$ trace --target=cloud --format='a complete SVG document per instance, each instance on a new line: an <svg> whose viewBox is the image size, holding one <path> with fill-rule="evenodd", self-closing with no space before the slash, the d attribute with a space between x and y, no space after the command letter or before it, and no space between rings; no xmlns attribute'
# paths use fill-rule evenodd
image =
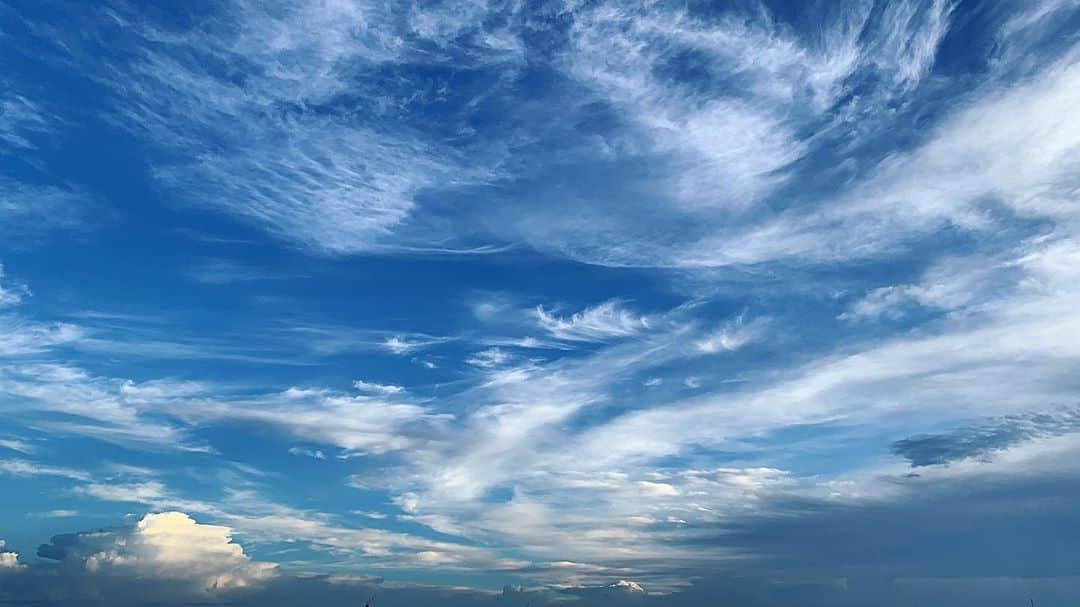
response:
<svg viewBox="0 0 1080 607"><path fill-rule="evenodd" d="M78 188L55 185L42 185L15 180L5 175L0 175L0 218L4 219L0 227L0 233L13 244L33 243L35 239L52 230L71 231L80 231L88 227L91 209L97 211L98 216L102 215L101 210L93 198Z"/></svg>
<svg viewBox="0 0 1080 607"><path fill-rule="evenodd" d="M858 183L850 192L813 213L791 212L726 241L732 259L748 263L801 256L822 261L842 261L870 257L892 251L909 241L950 228L992 240L992 231L1002 226L993 209L998 204L1018 218L1049 221L1066 227L1074 224L1067 201L1075 184L1073 151L1080 127L1065 108L1080 76L1076 63L1069 57L1051 64L1022 83L987 84L928 133L925 143L909 153L897 154L882 161L865 181ZM1041 141L1037 154L1020 153L1025 141ZM985 124L1003 125L998 129L986 130ZM712 255L713 262L723 262L723 256ZM712 263L705 257L699 257L697 263ZM723 246L719 239L709 245Z"/></svg>
<svg viewBox="0 0 1080 607"><path fill-rule="evenodd" d="M39 353L62 345L75 343L83 339L85 335L84 331L78 326L70 323L62 323L45 324L26 321L17 317L7 316L0 316L0 327L4 333L0 337L0 356L16 356Z"/></svg>
<svg viewBox="0 0 1080 607"><path fill-rule="evenodd" d="M149 419L142 414L148 405L168 399L167 394L140 393L135 385L126 386L127 381L95 376L78 367L53 363L12 364L0 369L0 391L12 402L20 405L15 414L20 419L38 419L39 424L56 432L94 437L101 440L123 444L172 449L199 449L199 446L188 444L177 425L161 419ZM63 414L49 419L40 419L42 411ZM160 393L170 382L159 382L151 385Z"/></svg>
<svg viewBox="0 0 1080 607"><path fill-rule="evenodd" d="M678 495L679 491L673 486L668 484L649 481L638 481L638 485L646 495L655 496L660 496L665 497Z"/></svg>
<svg viewBox="0 0 1080 607"><path fill-rule="evenodd" d="M39 549L39 556L59 560L69 566L76 565L85 569L86 573L128 577L190 581L196 588L208 592L246 587L264 582L277 574L277 568L275 564L252 561L241 546L232 542L231 531L228 527L201 524L182 512L149 513L131 528L83 533L57 537Z"/></svg>
<svg viewBox="0 0 1080 607"><path fill-rule="evenodd" d="M441 105L447 94L468 97L473 89L446 91L450 86L467 86L444 78L441 89L406 68L423 65L438 71L446 61L428 52L462 36L471 40L469 52L455 54L454 67L484 70L489 64L511 69L518 59L511 37L487 28L479 17L451 30L421 24L437 23L452 12L415 9L407 20L381 6L368 3L275 3L264 5L236 1L182 28L156 22L132 11L113 9L109 23L123 30L107 64L83 66L108 93L108 119L148 143L155 152L152 161L154 178L183 203L220 209L247 220L286 241L315 252L335 255L395 247L392 237L413 217L418 197L428 190L446 190L495 178L497 159L486 159L482 147L450 145L451 137L429 132L434 125L410 123L418 108ZM225 64L234 65L239 81L211 67ZM450 242L423 250L455 249ZM345 97L351 98L347 108L336 104ZM430 246L431 239L410 243Z"/></svg>
<svg viewBox="0 0 1080 607"><path fill-rule="evenodd" d="M386 338L382 343L382 347L393 354L401 356L439 344L444 343L448 339L421 335L396 335Z"/></svg>
<svg viewBox="0 0 1080 607"><path fill-rule="evenodd" d="M43 352L57 346L79 342L86 337L84 330L78 325L64 322L46 323L34 322L17 313L0 314L0 356L19 356ZM0 309L19 306L25 298L31 295L29 287L24 284L4 286L4 267L0 263Z"/></svg>
<svg viewBox="0 0 1080 607"><path fill-rule="evenodd" d="M75 493L106 501L145 503L155 503L159 500L165 499L167 495L164 484L156 480L152 480L144 482L127 484L123 483L91 483L75 488Z"/></svg>
<svg viewBox="0 0 1080 607"><path fill-rule="evenodd" d="M325 460L326 458L325 454L322 450L316 449L309 449L298 447L291 447L287 450L292 455L308 457L319 460Z"/></svg>
<svg viewBox="0 0 1080 607"><path fill-rule="evenodd" d="M947 464L960 459L992 457L994 453L1035 438L1080 432L1080 409L1065 409L1056 411L1011 415L989 420L979 424L960 428L946 433L916 436L894 442L892 446L893 452L909 460L913 467Z"/></svg>
<svg viewBox="0 0 1080 607"><path fill-rule="evenodd" d="M410 402L391 401L368 394L351 395L327 389L293 387L277 393L232 394L219 398L211 397L219 386L191 381L154 380L138 383L126 380L92 375L79 368L60 365L28 364L5 368L0 374L6 381L0 391L21 402L34 405L22 413L32 418L41 411L63 412L68 418L59 420L41 420L40 424L56 432L87 436L121 444L168 450L207 451L207 445L189 439L186 429L195 424L232 422L263 425L295 440L310 441L368 453L385 453L406 448L414 442L407 429L437 424L447 416Z"/></svg>
<svg viewBox="0 0 1080 607"><path fill-rule="evenodd" d="M19 561L19 557L18 553L11 551L3 551L5 544L4 540L0 538L0 570L9 569L16 569L23 566Z"/></svg>
<svg viewBox="0 0 1080 607"><path fill-rule="evenodd" d="M535 309L536 319L540 327L556 339L569 341L596 342L632 336L650 328L649 317L637 315L625 308L620 301L612 300L587 308L568 317L558 317L539 306Z"/></svg>
<svg viewBox="0 0 1080 607"><path fill-rule="evenodd" d="M756 339L762 332L767 320L763 318L747 321L741 315L725 323L722 327L695 342L695 347L704 354L712 354L723 351L735 351Z"/></svg>
<svg viewBox="0 0 1080 607"><path fill-rule="evenodd" d="M505 338L477 338L455 354L472 369L440 369L437 397L420 401L400 386L357 380L352 393L273 375L281 385L155 377L156 362L117 372L134 353L203 359L209 340L124 345L84 317L77 326L0 316L0 353L19 359L0 367L5 418L49 434L87 437L142 451L202 450L191 462L221 461L209 444L226 428L251 434L252 452L351 458L345 484L400 511L396 518L351 519L260 498L258 483L189 479L180 493L162 477L92 479L81 472L24 460L3 460L0 473L77 480L76 497L184 511L228 527L260 550L286 547L303 570L441 570L463 579L497 575L561 589L537 601L624 599L604 587L629 578L673 596L648 602L761 604L868 603L873 592L902 604L922 579L935 576L1029 576L1032 571L992 557L1001 547L973 527L1049 541L1038 568L1073 577L1061 538L1043 537L1056 520L1071 528L1073 412L1030 413L1076 400L1079 261L1076 214L1076 56L1032 53L1028 70L1019 45L1062 7L1044 2L1010 24L1017 37L973 31L1009 12L1006 8L953 20L959 4L930 0L769 11L757 6L713 11L701 5L569 5L532 12L499 2L404 8L400 13L369 4L228 4L169 28L124 8L106 12L118 30L98 28L82 38L116 43L89 71L106 93L109 116L145 145L154 180L179 202L225 210L310 253L491 251L466 242L483 235L594 264L658 266L647 278L701 298L671 313L645 315L616 298L578 311L493 303L474 306L475 320L515 331ZM342 355L413 355L451 340L397 328L363 331L329 325L288 328L285 346L325 364ZM122 577L139 571L131 531L103 531L97 570ZM995 38L977 73L955 77L955 54L938 66L938 50L954 28L966 28L949 44ZM31 199L70 191L18 185L7 209L28 216ZM327 593L320 580L278 579L265 587ZM769 310L769 320L728 316L748 301ZM1011 524L998 515L1028 509L1049 518ZM634 280L630 293L654 306L655 285ZM248 278L234 268L210 267L212 280ZM4 282L0 299L15 307L24 296ZM537 82L524 100L504 83ZM194 587L218 586L218 571L207 571ZM232 544L216 530L208 545ZM165 464L183 454L149 454ZM1042 475L1027 485L1016 470ZM151 578L157 558L142 557Z"/></svg>
<svg viewBox="0 0 1080 607"><path fill-rule="evenodd" d="M0 439L0 448L19 452L27 455L32 454L35 450L33 446L22 440L16 439Z"/></svg>
<svg viewBox="0 0 1080 607"><path fill-rule="evenodd" d="M16 284L13 286L6 286L0 283L0 308L17 305L23 300L23 298L30 295L29 289L24 285ZM0 263L0 281L3 281L5 275L3 265Z"/></svg>
<svg viewBox="0 0 1080 607"><path fill-rule="evenodd" d="M389 401L368 394L350 395L326 389L292 387L282 392L227 400L210 400L199 394L192 398L176 397L148 403L154 411L172 416L187 423L226 422L257 424L272 428L284 435L297 439L334 445L345 449L378 454L408 448L414 440L407 429L437 423L446 417L420 405L407 402Z"/></svg>
<svg viewBox="0 0 1080 607"><path fill-rule="evenodd" d="M899 126L897 121L931 69L939 46L949 30L953 3L911 1L876 7L870 1L835 10L813 11L813 28L798 27L759 4L724 11L660 4L642 8L609 4L573 6L568 48L561 52L559 66L605 109L610 109L617 126L597 132L605 162L596 165L615 182L600 198L586 188L545 198L542 209L522 209L525 218L512 225L536 248L582 261L609 266L710 267L801 259L783 249L799 246L798 239L830 241L829 225L814 229L812 234L792 234L801 225L769 227L780 208L798 216L823 202L799 183L818 183L823 176L813 174L822 157L842 167L854 162L852 151Z"/></svg>
<svg viewBox="0 0 1080 607"><path fill-rule="evenodd" d="M21 459L0 460L0 474L17 477L54 476L83 481L90 479L90 475L83 471L69 468L45 465Z"/></svg>
<svg viewBox="0 0 1080 607"><path fill-rule="evenodd" d="M71 509L56 509L47 511L28 513L27 518L40 518L44 519L61 518L70 518L79 516L81 512Z"/></svg>
<svg viewBox="0 0 1080 607"><path fill-rule="evenodd" d="M405 392L404 388L400 386L389 384L384 384L368 382L361 380L355 380L353 383L354 388L360 392L387 395L401 394Z"/></svg>
<svg viewBox="0 0 1080 607"><path fill-rule="evenodd" d="M501 349L496 347L492 347L475 353L465 359L465 363L479 368L490 369L506 364L511 360L512 355Z"/></svg>
<svg viewBox="0 0 1080 607"><path fill-rule="evenodd" d="M58 119L54 116L49 116L39 104L17 93L14 84L4 80L6 92L0 99L0 139L13 149L31 150L36 147L32 139L50 132L54 128L50 125Z"/></svg>
<svg viewBox="0 0 1080 607"><path fill-rule="evenodd" d="M192 266L186 272L188 278L196 282L207 284L226 284L247 281L267 280L287 278L287 275L272 272L226 259L209 259Z"/></svg>

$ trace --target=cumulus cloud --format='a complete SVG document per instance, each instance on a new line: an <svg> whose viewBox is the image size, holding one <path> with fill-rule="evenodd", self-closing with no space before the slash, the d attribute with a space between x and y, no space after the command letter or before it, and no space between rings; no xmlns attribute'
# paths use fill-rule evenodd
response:
<svg viewBox="0 0 1080 607"><path fill-rule="evenodd" d="M55 537L52 542L39 548L39 556L59 560L68 566L79 566L89 575L101 574L115 576L187 581L203 591L227 590L258 584L276 576L276 564L253 561L238 544L232 542L231 529L221 526L201 524L182 512L149 513L131 528L87 532Z"/></svg>
<svg viewBox="0 0 1080 607"><path fill-rule="evenodd" d="M16 569L23 566L19 561L19 554L13 551L4 551L5 545L6 545L4 540L0 538L0 570L7 569Z"/></svg>

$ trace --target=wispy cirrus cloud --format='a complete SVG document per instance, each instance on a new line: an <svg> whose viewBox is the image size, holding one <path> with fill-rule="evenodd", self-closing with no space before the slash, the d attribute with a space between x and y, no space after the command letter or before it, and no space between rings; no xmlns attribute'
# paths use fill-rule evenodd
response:
<svg viewBox="0 0 1080 607"><path fill-rule="evenodd" d="M560 317L540 306L535 309L535 314L538 325L552 337L559 340L589 342L605 341L611 339L629 337L650 329L649 317L637 314L618 301L608 301L590 307L566 317Z"/></svg>
<svg viewBox="0 0 1080 607"><path fill-rule="evenodd" d="M450 143L452 136L436 137L407 121L414 108L439 103L444 92L432 89L418 97L403 79L411 77L403 70L388 79L382 70L425 62L438 70L447 60L427 53L424 46L469 38L469 52L454 56L459 67L463 60L478 68L491 63L512 67L519 57L511 39L465 18L452 30L429 26L457 13L449 9L414 10L404 24L396 11L374 3L330 4L275 3L261 6L237 1L181 30L150 24L122 11L112 11L114 23L129 26L131 45L118 49L118 60L93 74L112 94L111 121L147 139L168 159L155 162L153 175L184 203L221 209L259 225L284 240L313 251L335 254L375 250L394 245L390 237L412 217L418 195L430 189L449 189L496 179L498 158L485 159ZM241 83L211 67L227 63L237 65L246 75Z"/></svg>
<svg viewBox="0 0 1080 607"><path fill-rule="evenodd" d="M26 297L30 295L29 288L25 285L17 283L12 284L10 280L5 279L4 268L0 264L0 296L0 308L12 306L19 304ZM6 282L9 284L2 284Z"/></svg>
<svg viewBox="0 0 1080 607"><path fill-rule="evenodd" d="M905 587L881 576L1078 574L1053 527L1071 529L1076 442L1071 409L1077 389L1078 290L1076 60L1068 2L978 8L937 0L836 6L559 4L469 3L399 7L366 3L226 3L173 21L129 7L94 10L84 37L28 26L34 37L57 33L71 66L82 66L105 100L94 112L135 140L151 167L149 185L185 211L212 209L252 224L250 266L162 245L161 256L209 260L175 272L195 295L166 302L149 283L116 290L113 279L93 283L132 305L208 307L176 321L81 315L59 322L30 312L63 306L0 275L1 414L18 435L71 437L154 464L100 478L52 457L52 445L0 463L0 471L25 483L51 476L76 486L65 496L110 507L184 511L201 522L173 519L182 530L214 523L304 571L390 570L407 577L435 569L462 579L545 585L545 591L508 589L501 601L537 596L618 602L639 583L691 603L728 599L728 582L766 604L813 603L799 589L861 605L860 579L879 590ZM334 276L312 278L311 289L242 315L203 291L254 301L255 271L293 258ZM1032 528L997 515L1042 502L1027 519L1052 551L1021 550L1031 569L983 557L1001 551L989 534L956 535L971 511L984 528L1021 538ZM37 218L33 200L77 202L78 186L0 181L7 217ZM241 557L218 530L180 537ZM102 567L116 573L132 555L106 541ZM128 245L105 237L105 258L122 257ZM470 300L471 316L435 300L445 292L448 301ZM157 577L157 557L127 572ZM236 228L218 215L198 213L209 227ZM33 141L9 137L0 123L0 139L23 151ZM505 253L481 266L472 254ZM98 59L95 39L115 41ZM208 466L230 468L207 483ZM60 290L83 294L70 278Z"/></svg>
<svg viewBox="0 0 1080 607"><path fill-rule="evenodd" d="M83 481L90 480L90 475L83 471L70 468L47 465L21 459L0 460L0 474L21 477L44 476L54 476Z"/></svg>

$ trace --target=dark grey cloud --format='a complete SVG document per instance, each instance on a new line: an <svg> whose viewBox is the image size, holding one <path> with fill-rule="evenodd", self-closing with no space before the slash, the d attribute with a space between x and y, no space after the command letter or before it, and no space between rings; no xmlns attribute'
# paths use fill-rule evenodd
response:
<svg viewBox="0 0 1080 607"><path fill-rule="evenodd" d="M748 578L789 583L800 581L839 581L842 592L827 584L795 601L776 603L794 605L839 604L905 605L934 598L937 591L948 587L954 599L962 587L967 595L963 605L1009 605L1025 599L1019 592L1025 588L1038 599L1037 589L1067 586L1071 604L1080 599L1080 563L1073 557L1080 533L1080 512L1074 507L1080 497L1080 474L1073 472L1045 472L1026 475L982 474L931 479L916 475L882 479L896 486L884 497L855 501L788 497L761 504L760 514L724 522L703 533L700 540L746 556L737 569ZM995 597L991 590L1010 579L1016 587Z"/></svg>
<svg viewBox="0 0 1080 607"><path fill-rule="evenodd" d="M921 435L897 441L892 445L893 452L909 460L913 467L947 464L961 459L990 457L993 453L1036 438L1080 432L1080 407L1053 411L1004 416L944 433Z"/></svg>

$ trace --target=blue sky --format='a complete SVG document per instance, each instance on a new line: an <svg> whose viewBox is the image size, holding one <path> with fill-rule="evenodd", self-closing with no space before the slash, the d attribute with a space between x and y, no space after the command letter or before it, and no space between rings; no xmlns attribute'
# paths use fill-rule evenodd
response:
<svg viewBox="0 0 1080 607"><path fill-rule="evenodd" d="M1074 0L835 2L237 2L0 2L0 600L349 604L376 591L387 603L761 605L1074 602L1080 597L1078 493L1080 362L1080 8Z"/></svg>

